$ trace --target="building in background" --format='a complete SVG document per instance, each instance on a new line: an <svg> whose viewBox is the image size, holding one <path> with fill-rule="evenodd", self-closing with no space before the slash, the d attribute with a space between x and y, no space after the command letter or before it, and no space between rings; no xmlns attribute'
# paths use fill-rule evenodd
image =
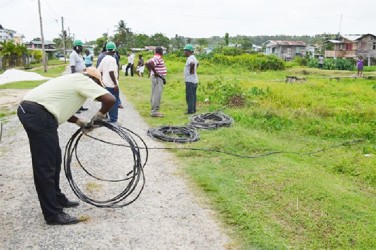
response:
<svg viewBox="0 0 376 250"><path fill-rule="evenodd" d="M3 27L0 23L0 42L9 41L11 41L17 44L23 44L23 40L24 36L22 34L18 34L16 31L8 29L3 28Z"/></svg>
<svg viewBox="0 0 376 250"><path fill-rule="evenodd" d="M291 41L273 40L269 40L262 44L265 46L265 55L269 55L273 54L281 58L286 61L294 59L297 56L305 56L306 52L306 43L301 41Z"/></svg>

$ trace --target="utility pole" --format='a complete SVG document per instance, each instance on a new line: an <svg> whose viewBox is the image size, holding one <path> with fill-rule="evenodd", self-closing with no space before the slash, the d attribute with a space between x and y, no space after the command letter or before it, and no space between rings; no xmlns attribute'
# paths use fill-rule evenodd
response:
<svg viewBox="0 0 376 250"><path fill-rule="evenodd" d="M341 14L340 21L339 30L338 34L339 36L341 32L342 20L343 14Z"/></svg>
<svg viewBox="0 0 376 250"><path fill-rule="evenodd" d="M38 6L40 22L41 39L42 43L42 53L44 69L44 72L47 72L47 63L45 49L44 39L43 30L42 20L41 11L40 0L38 0Z"/></svg>
<svg viewBox="0 0 376 250"><path fill-rule="evenodd" d="M62 23L62 31L63 47L64 61L66 64L66 37L64 29L64 19L65 18L61 17Z"/></svg>

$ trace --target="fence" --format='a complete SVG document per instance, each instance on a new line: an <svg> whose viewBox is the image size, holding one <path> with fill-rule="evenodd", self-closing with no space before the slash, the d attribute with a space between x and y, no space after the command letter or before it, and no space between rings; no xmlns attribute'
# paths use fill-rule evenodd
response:
<svg viewBox="0 0 376 250"><path fill-rule="evenodd" d="M28 65L34 59L26 55L20 56L12 55L8 56L4 56L0 57L0 70L6 70L7 68L11 68L19 66Z"/></svg>

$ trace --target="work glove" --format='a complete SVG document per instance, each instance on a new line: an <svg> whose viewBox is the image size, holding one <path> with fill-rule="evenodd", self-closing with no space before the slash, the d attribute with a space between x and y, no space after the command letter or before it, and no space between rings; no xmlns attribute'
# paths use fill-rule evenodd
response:
<svg viewBox="0 0 376 250"><path fill-rule="evenodd" d="M91 132L94 128L91 124L91 122L84 121L79 118L78 118L76 122L76 124L80 127L82 132L85 133Z"/></svg>
<svg viewBox="0 0 376 250"><path fill-rule="evenodd" d="M106 114L104 114L99 111L98 111L95 116L93 116L90 122L91 127L96 128L100 126L100 125L95 124L96 121L105 121L106 119Z"/></svg>

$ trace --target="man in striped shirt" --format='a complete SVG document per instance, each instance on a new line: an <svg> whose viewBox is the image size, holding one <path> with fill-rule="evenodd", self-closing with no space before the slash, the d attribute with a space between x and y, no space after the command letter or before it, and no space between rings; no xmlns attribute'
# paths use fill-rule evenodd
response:
<svg viewBox="0 0 376 250"><path fill-rule="evenodd" d="M151 117L163 117L164 115L159 112L162 94L164 86L166 82L165 77L167 73L167 69L164 62L162 58L163 56L163 50L160 46L155 49L155 55L151 59L147 61L145 65L151 74L152 83L151 104Z"/></svg>

